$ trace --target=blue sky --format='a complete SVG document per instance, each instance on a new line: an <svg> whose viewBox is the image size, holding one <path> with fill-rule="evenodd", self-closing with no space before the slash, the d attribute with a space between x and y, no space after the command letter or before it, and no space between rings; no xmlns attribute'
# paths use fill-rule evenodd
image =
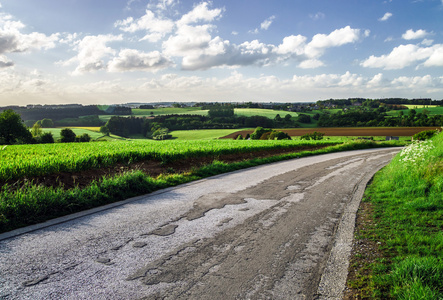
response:
<svg viewBox="0 0 443 300"><path fill-rule="evenodd" d="M443 99L443 0L277 0L273 1L251 0L196 1L172 0L0 0L0 106L11 105L72 103L95 104L170 101L225 101L300 102L353 97L379 98L394 97Z"/></svg>

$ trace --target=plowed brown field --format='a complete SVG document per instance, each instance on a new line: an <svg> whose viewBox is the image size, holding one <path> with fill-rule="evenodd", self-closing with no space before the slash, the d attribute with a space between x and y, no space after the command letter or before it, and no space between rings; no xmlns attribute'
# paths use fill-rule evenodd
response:
<svg viewBox="0 0 443 300"><path fill-rule="evenodd" d="M287 133L291 136L301 136L308 133L312 133L315 131L325 133L325 136L393 136L411 136L419 132L426 130L430 130L441 129L440 127L385 127L381 128L373 127L342 127L340 128L308 128L286 129L279 129L282 131ZM221 138L233 138L241 134L244 138L248 133L251 134L254 130L241 130Z"/></svg>

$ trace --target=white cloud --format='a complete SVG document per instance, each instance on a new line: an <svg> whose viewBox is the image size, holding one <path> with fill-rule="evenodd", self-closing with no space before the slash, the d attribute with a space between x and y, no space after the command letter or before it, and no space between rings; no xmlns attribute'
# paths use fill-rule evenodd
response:
<svg viewBox="0 0 443 300"><path fill-rule="evenodd" d="M2 55L0 55L0 69L5 68L11 67L14 66L14 63L7 58L6 56Z"/></svg>
<svg viewBox="0 0 443 300"><path fill-rule="evenodd" d="M367 82L368 87L377 87L381 85L382 85L383 79L383 75L382 73L378 73L371 79Z"/></svg>
<svg viewBox="0 0 443 300"><path fill-rule="evenodd" d="M108 69L111 72L141 71L155 72L159 70L166 68L174 64L168 58L164 56L158 51L154 51L149 53L145 53L132 49L127 49L120 51L119 56L114 58L113 60L109 62Z"/></svg>
<svg viewBox="0 0 443 300"><path fill-rule="evenodd" d="M428 59L425 61L423 65L426 67L435 67L435 66L439 67L443 67L443 44L439 44L432 47L432 52Z"/></svg>
<svg viewBox="0 0 443 300"><path fill-rule="evenodd" d="M361 63L361 66L372 68L382 68L386 70L401 69L417 63L421 61L425 61L423 65L427 67L436 66L442 66L443 64L441 59L443 54L443 45L439 44L431 47L421 47L411 44L406 45L401 45L393 49L390 54L377 57L373 55Z"/></svg>
<svg viewBox="0 0 443 300"><path fill-rule="evenodd" d="M305 52L306 42L307 38L301 35L296 35L298 36L290 35L292 36L285 37L283 40L282 44L281 44L275 49L276 53L281 55L290 54L303 55Z"/></svg>
<svg viewBox="0 0 443 300"><path fill-rule="evenodd" d="M309 59L300 63L298 66L299 67L303 69L310 69L317 68L325 65L324 64L322 61L315 59Z"/></svg>
<svg viewBox="0 0 443 300"><path fill-rule="evenodd" d="M360 38L360 29L353 29L349 26L339 29L335 30L328 35L322 34L317 34L313 37L311 41L307 46L305 51L307 56L311 58L318 57L322 55L327 48L336 47L341 46L345 44L357 42Z"/></svg>
<svg viewBox="0 0 443 300"><path fill-rule="evenodd" d="M149 32L142 40L148 40L152 42L156 42L167 34L171 32L174 26L174 22L170 20L166 19L157 18L152 11L146 9L146 13L140 19L135 20L131 17L124 20L117 21L115 24L116 27L125 32L133 33L137 31L143 30Z"/></svg>
<svg viewBox="0 0 443 300"><path fill-rule="evenodd" d="M268 30L271 25L273 22L275 18L275 16L272 16L270 17L261 23L260 28L263 30Z"/></svg>
<svg viewBox="0 0 443 300"><path fill-rule="evenodd" d="M386 21L393 16L393 14L389 12L386 12L383 17L382 17L377 20L382 21Z"/></svg>
<svg viewBox="0 0 443 300"><path fill-rule="evenodd" d="M431 40L425 39L420 43L423 45L427 46L431 46L434 42L434 40Z"/></svg>
<svg viewBox="0 0 443 300"><path fill-rule="evenodd" d="M107 46L107 43L115 41L122 41L122 35L117 36L113 35L99 35L97 36L86 36L77 44L76 49L78 51L78 55L65 62L64 61L64 65L69 65L75 63L79 63L72 75L78 75L83 74L88 72L92 72L108 68L107 67L107 63L103 59L109 56L115 55L115 50Z"/></svg>
<svg viewBox="0 0 443 300"><path fill-rule="evenodd" d="M27 34L22 33L21 30L25 28L25 25L19 21L14 21L12 16L5 14L0 14L0 54L16 52L27 52L32 50L49 49L54 48L59 38L59 34L58 33L48 36L42 33L34 32Z"/></svg>
<svg viewBox="0 0 443 300"><path fill-rule="evenodd" d="M193 8L193 10L186 14L182 16L180 20L176 22L178 26L186 25L199 22L211 22L217 19L222 16L223 9L218 8L216 9L209 9L208 7L210 3L206 2L202 2Z"/></svg>
<svg viewBox="0 0 443 300"><path fill-rule="evenodd" d="M402 35L402 38L406 40L420 39L425 37L429 35L431 33L429 33L424 30L420 29L416 31L409 29Z"/></svg>

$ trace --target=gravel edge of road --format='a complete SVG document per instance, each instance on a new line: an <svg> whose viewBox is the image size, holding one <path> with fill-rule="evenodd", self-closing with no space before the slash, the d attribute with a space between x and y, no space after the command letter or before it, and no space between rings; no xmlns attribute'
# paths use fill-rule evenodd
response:
<svg viewBox="0 0 443 300"><path fill-rule="evenodd" d="M335 240L317 291L318 298L315 299L323 300L328 299L339 300L343 299L343 293L346 287L347 278L349 265L349 261L353 245L356 216L365 191L368 184L376 173L383 168L387 164L383 164L371 174L368 174L362 178L358 185L356 185L352 198L348 206L346 207L338 227Z"/></svg>

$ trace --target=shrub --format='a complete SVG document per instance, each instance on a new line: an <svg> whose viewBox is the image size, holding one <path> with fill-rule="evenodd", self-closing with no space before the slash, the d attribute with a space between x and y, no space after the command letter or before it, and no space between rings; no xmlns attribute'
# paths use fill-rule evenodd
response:
<svg viewBox="0 0 443 300"><path fill-rule="evenodd" d="M47 133L43 133L40 138L40 143L46 144L49 143L54 143L54 139L53 136L51 132L45 132Z"/></svg>
<svg viewBox="0 0 443 300"><path fill-rule="evenodd" d="M438 134L438 130L425 130L413 135L413 140L417 140L422 141L432 138L437 132Z"/></svg>
<svg viewBox="0 0 443 300"><path fill-rule="evenodd" d="M76 136L75 139L76 142L90 142L91 138L87 133L85 133L79 136Z"/></svg>
<svg viewBox="0 0 443 300"><path fill-rule="evenodd" d="M306 134L300 137L300 139L305 140L322 140L324 135L324 133L320 133L315 131L316 132Z"/></svg>
<svg viewBox="0 0 443 300"><path fill-rule="evenodd" d="M75 142L76 134L72 131L74 130L67 128L63 128L65 129L62 129L60 134L61 138L60 141L63 143Z"/></svg>

